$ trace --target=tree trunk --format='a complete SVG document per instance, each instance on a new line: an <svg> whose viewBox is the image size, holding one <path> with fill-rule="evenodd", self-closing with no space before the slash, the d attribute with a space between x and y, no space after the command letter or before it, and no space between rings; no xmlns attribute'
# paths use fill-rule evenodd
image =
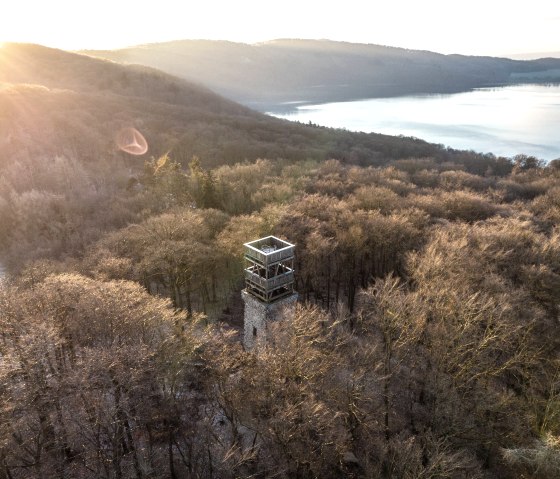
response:
<svg viewBox="0 0 560 479"><path fill-rule="evenodd" d="M173 431L171 426L170 426L168 438L168 450L169 464L169 468L170 478L173 479L177 479L177 477L175 469L174 459L173 446L174 442L173 437Z"/></svg>
<svg viewBox="0 0 560 479"><path fill-rule="evenodd" d="M138 479L142 479L144 476L140 464L138 453L130 425L130 423L124 412L121 407L119 411L122 416L123 421L128 445L128 449L132 455L133 463L136 475Z"/></svg>
<svg viewBox="0 0 560 479"><path fill-rule="evenodd" d="M217 302L217 278L215 273L213 273L211 279L212 296L212 300L214 303Z"/></svg>
<svg viewBox="0 0 560 479"><path fill-rule="evenodd" d="M386 343L385 346L386 350L384 366L384 381L383 388L384 410L384 420L385 438L387 442L390 440L390 409L391 405L390 396L391 360L392 354L392 347L389 340L386 339Z"/></svg>
<svg viewBox="0 0 560 479"><path fill-rule="evenodd" d="M191 291L191 284L189 279L186 283L186 299L187 313L188 317L192 317L192 312L193 312L192 308Z"/></svg>
<svg viewBox="0 0 560 479"><path fill-rule="evenodd" d="M331 286L330 267L330 261L327 260L327 301L326 303L327 311L330 311L330 304Z"/></svg>

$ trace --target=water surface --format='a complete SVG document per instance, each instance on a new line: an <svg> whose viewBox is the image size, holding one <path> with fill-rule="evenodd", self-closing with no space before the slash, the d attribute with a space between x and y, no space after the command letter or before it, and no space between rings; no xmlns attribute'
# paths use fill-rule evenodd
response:
<svg viewBox="0 0 560 479"><path fill-rule="evenodd" d="M351 130L417 137L432 142L459 149L465 149L511 157L521 153L547 160L560 158L560 85L517 85L495 88L484 88L462 93L441 95L424 95L374 99L313 105L297 105L290 111L268 112L275 116L305 123L311 122L320 125Z"/></svg>

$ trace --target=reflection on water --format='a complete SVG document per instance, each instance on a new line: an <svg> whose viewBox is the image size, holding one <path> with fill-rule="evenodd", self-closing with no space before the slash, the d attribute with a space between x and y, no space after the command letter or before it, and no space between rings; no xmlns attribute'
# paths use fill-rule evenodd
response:
<svg viewBox="0 0 560 479"><path fill-rule="evenodd" d="M278 111L268 113L275 116L305 123L311 122L320 125L351 130L418 137L428 141L459 149L470 149L480 152L491 152L497 155L510 156L522 153L548 160L560 158L560 85L517 85L495 88L485 88L463 93L444 95L428 95L372 99L347 102L297 106L289 111Z"/></svg>

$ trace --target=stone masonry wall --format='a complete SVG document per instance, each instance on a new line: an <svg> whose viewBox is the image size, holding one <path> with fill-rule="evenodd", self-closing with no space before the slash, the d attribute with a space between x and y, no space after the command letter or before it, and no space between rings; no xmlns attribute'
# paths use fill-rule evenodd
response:
<svg viewBox="0 0 560 479"><path fill-rule="evenodd" d="M262 301L243 290L242 295L245 304L244 317L244 335L243 344L246 350L250 350L259 343L266 341L266 337L267 323L280 320L287 314L293 314L295 304L298 297L297 292L291 295L272 303L266 303Z"/></svg>

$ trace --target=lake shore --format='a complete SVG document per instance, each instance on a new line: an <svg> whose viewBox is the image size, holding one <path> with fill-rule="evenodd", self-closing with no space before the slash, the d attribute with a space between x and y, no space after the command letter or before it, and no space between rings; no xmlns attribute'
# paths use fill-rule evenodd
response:
<svg viewBox="0 0 560 479"><path fill-rule="evenodd" d="M456 149L463 149L509 157L519 154L531 155L548 161L560 157L560 140L557 135L556 126L560 121L560 85L522 84L477 89L461 93L433 95L429 94L316 104L300 102L290 102L282 112L277 108L267 111L270 115L294 121L350 130L416 137Z"/></svg>

